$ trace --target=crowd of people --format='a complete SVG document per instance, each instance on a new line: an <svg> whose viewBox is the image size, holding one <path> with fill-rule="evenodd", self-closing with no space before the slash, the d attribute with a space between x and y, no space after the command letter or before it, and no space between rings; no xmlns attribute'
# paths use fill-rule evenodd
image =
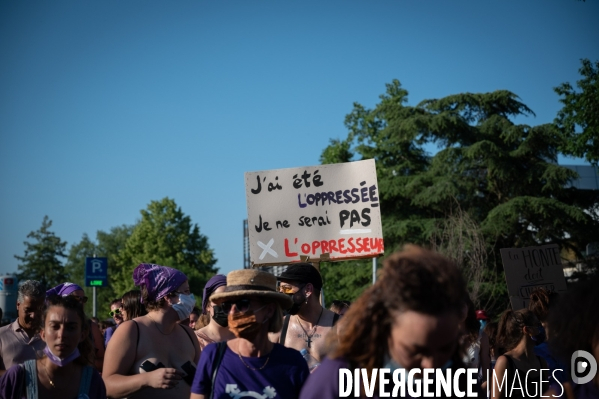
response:
<svg viewBox="0 0 599 399"><path fill-rule="evenodd" d="M416 246L409 246L387 258L377 281L352 303L335 299L328 310L321 304L323 281L318 269L309 263L290 264L279 277L254 269L245 269L211 277L203 288L202 302L197 304L185 274L171 267L142 263L135 268L132 278L137 288L110 302L111 323L89 319L82 310L87 298L81 286L67 282L46 291L38 281L27 280L20 285L17 303L18 319L0 329L0 398L91 398L276 398L327 399L341 397L340 369L362 369L369 377L379 369L397 370L434 369L449 371L472 367L478 370L476 395L481 398L534 397L599 398L599 372L590 382L578 384L572 380L570 358L575 351L587 351L597 362L599 351L599 277L575 284L563 296L540 288L531 293L528 309L506 310L494 320L483 310L476 310L469 297L467 285L457 265L441 255ZM384 397L392 393L375 381L374 397ZM508 392L509 383L521 378L521 390ZM368 397L367 392L361 387L357 396ZM459 385L466 384L466 378L456 380Z"/></svg>

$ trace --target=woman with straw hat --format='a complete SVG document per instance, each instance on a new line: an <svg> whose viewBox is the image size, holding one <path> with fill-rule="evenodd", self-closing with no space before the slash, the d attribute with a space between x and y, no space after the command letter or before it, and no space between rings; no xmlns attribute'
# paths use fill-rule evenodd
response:
<svg viewBox="0 0 599 399"><path fill-rule="evenodd" d="M276 276L250 268L231 272L227 276L227 284L224 291L212 295L210 299L228 313L228 327L236 338L225 342L210 344L203 350L191 390L191 399L241 397L246 396L276 398L297 398L304 382L309 374L307 364L298 351L269 341L268 332L278 332L282 326L282 309L288 309L292 304L292 300L286 295L276 291Z"/></svg>

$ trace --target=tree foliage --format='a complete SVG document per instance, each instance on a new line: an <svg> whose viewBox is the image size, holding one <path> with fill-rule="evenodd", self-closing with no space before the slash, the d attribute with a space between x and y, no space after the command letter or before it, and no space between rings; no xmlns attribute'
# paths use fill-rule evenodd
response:
<svg viewBox="0 0 599 399"><path fill-rule="evenodd" d="M202 290L206 282L217 270L214 266L216 262L213 252L209 247L207 237L201 234L197 225L192 223L190 217L185 215L172 199L166 198L159 201L152 201L145 210L141 211L142 218L133 229L131 235L115 259L119 269L110 280L116 293L120 295L133 288L132 272L139 263L154 263L171 266L180 270L187 275L192 292L197 296L201 296Z"/></svg>
<svg viewBox="0 0 599 399"><path fill-rule="evenodd" d="M582 67L578 70L582 77L577 83L578 91L575 91L570 83L564 83L553 89L560 97L563 107L558 113L555 122L565 136L561 149L565 154L580 157L585 157L587 161L596 166L599 161L599 60L593 64L589 59L581 59Z"/></svg>
<svg viewBox="0 0 599 399"><path fill-rule="evenodd" d="M568 185L577 173L556 164L558 151L563 143L563 134L552 124L533 126L513 123L515 118L534 114L514 93L504 90L487 93L465 93L423 101L416 106L406 106L408 93L395 79L372 110L355 102L352 112L346 116L345 124L349 131L346 139L333 141L322 153L321 161L325 163L345 162L350 159L376 159L385 247L390 253L407 242L429 246L432 238L444 228L442 222L455 213L456 205L480 228L488 254L496 254L499 248L531 246L553 242L578 254L590 238L599 236L599 225L586 211L599 201L597 193L578 190ZM502 268L496 256L490 256L486 273L501 273ZM435 145L439 150L433 157L426 152L425 145Z"/></svg>
<svg viewBox="0 0 599 399"><path fill-rule="evenodd" d="M326 304L330 304L334 300L344 300L352 302L358 298L366 288L370 286L372 282L372 260L369 259L365 260L356 260L341 262L321 262L320 269L323 279L323 288Z"/></svg>
<svg viewBox="0 0 599 399"><path fill-rule="evenodd" d="M61 259L66 257L65 252L67 243L56 236L54 232L50 231L53 222L45 215L41 226L38 230L28 233L27 238L33 240L24 242L26 248L23 256L14 255L21 262L18 266L18 279L23 280L30 279L40 281L48 288L50 288L66 281L66 275Z"/></svg>
<svg viewBox="0 0 599 399"><path fill-rule="evenodd" d="M123 225L111 228L110 232L97 231L95 242L91 240L87 234L84 234L80 242L71 246L65 267L69 280L83 287L88 297L91 298L93 294L93 287L84 287L85 269L85 262L87 257L106 257L108 261L108 275L111 276L118 273L120 268L117 262L117 255L124 247L133 230L134 226ZM109 283L108 287L97 288L98 313L101 318L105 318L110 310L110 302L118 297L113 285ZM86 310L91 313L91 300L86 305Z"/></svg>

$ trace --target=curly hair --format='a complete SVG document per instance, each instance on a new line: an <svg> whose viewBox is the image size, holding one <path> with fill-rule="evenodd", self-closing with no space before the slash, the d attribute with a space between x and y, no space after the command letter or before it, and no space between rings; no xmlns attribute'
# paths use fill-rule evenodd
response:
<svg viewBox="0 0 599 399"><path fill-rule="evenodd" d="M538 323L538 320L530 309L522 309L515 311L510 309L505 311L504 311L500 319L496 337L496 344L500 347L502 351L508 351L516 347L525 334L523 330L524 327L531 327ZM504 353L498 353L496 356L502 355Z"/></svg>
<svg viewBox="0 0 599 399"><path fill-rule="evenodd" d="M74 362L83 366L89 365L93 367L95 358L95 352L90 333L90 322L84 313L83 306L76 297L69 295L63 297L58 295L51 295L46 300L46 306L42 315L42 329L44 328L47 316L52 307L62 307L66 309L75 311L81 322L81 328L84 333L85 338L78 345L80 355Z"/></svg>
<svg viewBox="0 0 599 399"><path fill-rule="evenodd" d="M599 293L599 275L596 275L588 281L577 283L569 288L567 292L561 296L555 308L550 310L548 321L551 328L551 333L549 339L549 345L554 354L568 365L571 355L578 350L583 350L594 354L593 348L599 341Z"/></svg>
<svg viewBox="0 0 599 399"><path fill-rule="evenodd" d="M167 305L166 297L177 295L174 292L166 294L161 298L157 300L149 300L148 291L145 285L141 287L141 298L143 299L143 303L147 312L160 309Z"/></svg>
<svg viewBox="0 0 599 399"><path fill-rule="evenodd" d="M558 300L559 296L556 292L547 290L543 286L532 291L530 295L530 301L528 305L528 309L532 311L540 322L546 322L550 309L555 306Z"/></svg>
<svg viewBox="0 0 599 399"><path fill-rule="evenodd" d="M339 340L331 354L333 358L345 357L355 367L366 368L370 374L374 368L383 366L385 357L389 351L388 344L392 326L398 313L413 311L430 315L440 315L450 312L461 313L466 294L466 285L459 269L453 262L439 254L409 244L403 251L389 256L384 262L384 267L377 282L363 293L352 305L344 317L344 328L338 332Z"/></svg>

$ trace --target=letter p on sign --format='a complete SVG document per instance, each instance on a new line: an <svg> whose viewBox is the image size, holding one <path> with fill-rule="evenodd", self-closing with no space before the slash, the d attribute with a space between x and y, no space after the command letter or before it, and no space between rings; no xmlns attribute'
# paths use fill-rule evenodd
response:
<svg viewBox="0 0 599 399"><path fill-rule="evenodd" d="M92 260L92 274L102 274L102 270L103 262L99 260L94 260L96 259Z"/></svg>

